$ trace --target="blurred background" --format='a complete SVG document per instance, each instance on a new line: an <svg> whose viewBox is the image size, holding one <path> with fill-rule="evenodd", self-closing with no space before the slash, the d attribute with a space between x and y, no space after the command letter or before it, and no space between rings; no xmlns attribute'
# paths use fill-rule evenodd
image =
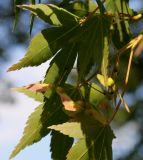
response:
<svg viewBox="0 0 143 160"><path fill-rule="evenodd" d="M9 72L8 74L7 70L12 64L17 62L25 53L29 43L30 39L29 31L30 17L28 12L21 12L18 25L16 31L12 31L13 29L14 13L12 0L1 1L0 2L0 160L7 160L11 152L19 140L22 135L23 130L27 118L34 109L39 104L36 102L19 93L11 91L11 88L25 85L42 80L45 74L45 72L48 66L48 63L45 63L38 67L26 68L19 71ZM117 138L113 142L113 152L114 156L113 160L143 160L143 93L142 68L142 55L139 61L133 65L133 72L131 77L129 80L129 90L125 97L128 105L131 106L132 114L128 114L122 106L120 111L117 115L113 124L115 134ZM50 138L51 137L47 136L37 143L25 149L13 159L16 160L26 160L30 158L32 160L50 160L50 151L49 147L50 143ZM143 11L143 1L141 0L133 1L135 0L130 0L130 6L135 10L141 12ZM34 23L33 31L31 36L35 35L39 31L47 25L37 19ZM143 18L140 21L130 26L134 34L137 35L140 30L143 30Z"/></svg>

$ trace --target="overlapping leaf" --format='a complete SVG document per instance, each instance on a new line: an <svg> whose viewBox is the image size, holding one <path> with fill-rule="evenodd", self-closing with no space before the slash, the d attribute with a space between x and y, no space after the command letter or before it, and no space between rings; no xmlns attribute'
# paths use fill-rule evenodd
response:
<svg viewBox="0 0 143 160"><path fill-rule="evenodd" d="M23 136L18 144L12 153L10 157L11 158L15 157L21 150L28 146L33 144L34 143L39 141L40 140L49 133L50 130L46 128L48 127L46 126L56 125L54 124L62 123L66 122L68 119L67 115L62 111L62 105L58 96L56 95L51 95L50 99L46 100L46 102L38 107L36 109L30 116L28 119L26 128L24 130ZM54 100L54 104L53 102Z"/></svg>
<svg viewBox="0 0 143 160"><path fill-rule="evenodd" d="M73 138L67 136L55 131L52 131L51 136L52 137L51 140L50 149L52 153L51 158L57 160L55 159L60 160L65 160L66 158L66 156L69 150L72 146L73 142Z"/></svg>
<svg viewBox="0 0 143 160"><path fill-rule="evenodd" d="M26 89L30 91L41 92L45 92L49 89L54 89L54 85L50 84L40 83L34 83L36 84L31 84L27 86L23 87Z"/></svg>
<svg viewBox="0 0 143 160"><path fill-rule="evenodd" d="M56 125L54 125L47 128L52 129L60 132L64 134L64 135L68 135L69 137L80 138L84 138L84 136L83 132L81 128L81 123L79 122L67 122L62 124Z"/></svg>
<svg viewBox="0 0 143 160"><path fill-rule="evenodd" d="M76 159L81 160L85 159L86 160L92 159L101 160L112 160L112 142L113 138L115 138L113 133L111 129L108 125L104 125L95 120L93 117L85 114L80 114L77 119L79 121L64 123L60 125L54 125L48 128L53 129L71 137L78 138L80 138L79 142L77 142L77 144L71 148L67 156L67 160L71 160Z"/></svg>
<svg viewBox="0 0 143 160"><path fill-rule="evenodd" d="M74 64L76 57L77 53L76 52L76 48L75 44L68 44L66 47L59 51L59 53L55 56L53 60L51 61L50 66L47 71L45 78L44 83L51 83L60 85L64 83L66 81L69 74ZM49 97L50 92L46 92L45 95L47 97ZM63 62L64 59L64 64Z"/></svg>
<svg viewBox="0 0 143 160"><path fill-rule="evenodd" d="M69 135L70 137L77 138L92 138L92 137L94 138L97 133L98 135L98 131L103 129L104 128L105 128L107 123L106 123L104 119L103 123L96 120L96 116L95 118L93 114L88 115L90 114L86 113L89 111L87 110L79 114L73 119L75 121L71 122L67 122L62 124L57 125L53 125L49 127L48 128L58 131L66 135Z"/></svg>
<svg viewBox="0 0 143 160"><path fill-rule="evenodd" d="M38 141L44 136L45 136L46 131L47 132L49 131L45 129L45 133L43 131L43 134L41 131L42 126L43 128L41 121L41 116L44 109L43 104L39 106L38 106L35 111L31 114L27 122L27 125L25 129L24 130L23 137L21 139L19 143L15 148L10 157L10 159L14 157L23 149L27 146L32 144Z"/></svg>
<svg viewBox="0 0 143 160"><path fill-rule="evenodd" d="M79 48L78 53L79 51L77 63L79 80L80 81L85 78L85 77L89 72L92 66L94 65L97 67L95 68L100 68L102 60L104 47L104 41L105 37L108 37L110 25L110 20L106 17L103 16L103 17L96 15L98 16L95 16L86 24L80 29L84 31L81 37L79 45Z"/></svg>
<svg viewBox="0 0 143 160"><path fill-rule="evenodd" d="M106 98L106 94L105 96L103 89L98 85L94 83L93 82L90 86L88 85L82 86L81 88L81 92L83 96L84 98L85 96L86 101L95 106L99 106L98 105L102 100Z"/></svg>
<svg viewBox="0 0 143 160"><path fill-rule="evenodd" d="M80 139L70 150L67 156L67 160L71 160L75 159L82 160L94 160L92 159L99 160L112 160L112 149L111 147L114 136L111 130L111 129L106 127L102 130L101 130L96 138L91 140L87 139Z"/></svg>
<svg viewBox="0 0 143 160"><path fill-rule="evenodd" d="M78 103L79 102L75 102L69 97L71 96L68 96L64 90L60 87L59 87L57 88L56 89L56 90L60 97L65 110L68 111L70 111L76 113L81 112L83 108L81 107L83 107L82 104Z"/></svg>
<svg viewBox="0 0 143 160"><path fill-rule="evenodd" d="M67 160L74 160L72 159L85 160L93 159L100 160L112 160L112 141L114 137L114 135L112 131L109 126L102 126L97 123L94 120L94 122L87 119L86 120L87 122L83 124L83 128L82 129L85 135L85 137L79 140L70 150L67 156ZM87 124L89 125L86 125Z"/></svg>
<svg viewBox="0 0 143 160"><path fill-rule="evenodd" d="M125 18L124 19L124 15L129 15L126 17L129 17L133 15L134 14L133 10L129 7L128 1L124 0L120 1L120 0L113 1L115 0L107 0L106 3L106 8L109 13L113 14L114 18L114 19L116 23L114 26L115 27L113 37L114 35L113 39L116 46L118 48L122 47L122 45L126 44L129 40L129 36L131 33L129 26L129 21L123 21ZM119 37L119 41L118 39L117 37ZM123 19L122 21L121 20L122 19Z"/></svg>
<svg viewBox="0 0 143 160"><path fill-rule="evenodd" d="M78 16L75 15L62 8L59 8L58 6L51 4L45 5L47 4L38 4L34 5L24 5L18 6L24 9L30 10L31 12L46 22L47 22L52 25L63 26L61 25L66 25L71 26L69 25L77 24L78 18L79 20Z"/></svg>
<svg viewBox="0 0 143 160"><path fill-rule="evenodd" d="M109 63L109 46L107 37L105 37L104 40L104 44L103 55L101 67L101 73L104 77L104 82L106 87L107 87L108 75L108 69L109 65L108 67Z"/></svg>
<svg viewBox="0 0 143 160"><path fill-rule="evenodd" d="M23 87L18 87L20 88L14 88L15 91L22 93L26 95L31 98L32 98L37 101L43 102L44 98L43 94L38 92L39 93L32 91L28 90Z"/></svg>
<svg viewBox="0 0 143 160"><path fill-rule="evenodd" d="M96 1L91 0L84 2L81 0L77 1L74 1L68 5L64 6L67 10L75 14L80 17L87 16L89 13L94 11L97 6L98 5L94 2Z"/></svg>
<svg viewBox="0 0 143 160"><path fill-rule="evenodd" d="M32 40L30 44L27 52L23 58L17 63L11 66L8 71L12 71L23 68L24 67L33 66L37 66L48 60L57 53L58 50L70 40L71 36L71 31L69 31L69 27L52 27L54 28L50 28L43 30L36 35Z"/></svg>
<svg viewBox="0 0 143 160"><path fill-rule="evenodd" d="M21 4L25 1L23 0L14 0L14 5L15 19L13 29L14 31L16 27L19 19L19 17L20 9L16 6Z"/></svg>

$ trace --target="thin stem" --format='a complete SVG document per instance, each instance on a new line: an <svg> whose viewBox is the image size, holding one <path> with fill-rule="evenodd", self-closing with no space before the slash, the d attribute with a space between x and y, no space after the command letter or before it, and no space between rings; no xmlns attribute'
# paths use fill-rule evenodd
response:
<svg viewBox="0 0 143 160"><path fill-rule="evenodd" d="M128 84L129 76L131 68L132 61L134 53L133 47L132 46L130 55L129 59L127 71L126 76L125 82L125 86Z"/></svg>
<svg viewBox="0 0 143 160"><path fill-rule="evenodd" d="M92 84L87 83L90 87L102 94L105 95L107 94L97 89L91 85Z"/></svg>
<svg viewBox="0 0 143 160"><path fill-rule="evenodd" d="M114 111L111 117L108 122L108 124L110 124L114 118L120 107L121 103L121 98L116 106Z"/></svg>

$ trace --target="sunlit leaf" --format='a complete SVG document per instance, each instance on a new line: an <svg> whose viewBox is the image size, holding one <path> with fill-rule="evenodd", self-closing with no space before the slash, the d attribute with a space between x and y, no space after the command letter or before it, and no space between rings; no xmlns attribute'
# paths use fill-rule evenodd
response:
<svg viewBox="0 0 143 160"><path fill-rule="evenodd" d="M55 56L53 60L51 61L50 66L47 71L45 78L44 83L48 83L59 84L59 85L65 82L70 72L73 67L76 57L77 54L76 49L76 45L74 44L68 44L66 47L59 51L59 53ZM48 93L46 91L45 96L48 97ZM64 59L64 64L63 62Z"/></svg>
<svg viewBox="0 0 143 160"><path fill-rule="evenodd" d="M112 131L109 126L99 127L101 126L96 126L96 131L95 128L92 130L92 136L84 138L80 139L70 150L67 156L67 160L71 160L76 159L81 160L85 159L84 160L94 159L99 160L112 160L112 146L111 148L113 137L114 139L114 135ZM89 136L88 135L86 132L85 135ZM84 132L84 129L83 130Z"/></svg>
<svg viewBox="0 0 143 160"><path fill-rule="evenodd" d="M90 84L92 85L85 85L81 87L81 92L83 96L84 98L85 96L86 101L95 106L99 106L97 105L106 97L102 88L98 85L94 83Z"/></svg>
<svg viewBox="0 0 143 160"><path fill-rule="evenodd" d="M41 120L41 116L44 109L43 104L39 106L38 106L35 111L31 114L29 118L28 117L27 125L24 130L23 136L18 144L15 148L10 157L10 159L14 157L23 149L27 146L32 144L38 141L43 137L45 136L45 132L46 133L49 131L45 129L44 133L43 131L42 133L41 130L43 127Z"/></svg>
<svg viewBox="0 0 143 160"><path fill-rule="evenodd" d="M41 92L45 92L49 89L53 89L55 87L51 84L39 83L34 83L36 84L31 84L27 86L23 87L26 89L30 91Z"/></svg>
<svg viewBox="0 0 143 160"><path fill-rule="evenodd" d="M44 98L43 94L38 92L39 93L32 91L28 90L23 87L18 87L20 88L14 88L15 91L22 93L26 95L31 98L32 98L37 101L43 102Z"/></svg>
<svg viewBox="0 0 143 160"><path fill-rule="evenodd" d="M33 66L37 66L48 60L55 55L55 53L61 48L62 44L63 46L66 42L64 38L68 35L65 33L69 33L69 28L59 27L53 27L55 28L50 28L43 30L36 35L32 40L30 44L27 52L24 57L17 63L11 66L8 71L12 71L23 68L24 67Z"/></svg>
<svg viewBox="0 0 143 160"><path fill-rule="evenodd" d="M129 2L125 0L119 1L121 0L115 0L117 1L111 0L107 0L106 3L106 7L108 12L113 14L115 16L114 19L116 23L114 26L114 32L113 37L114 43L118 49L119 48L120 48L129 41L129 35L131 35L131 31L129 25L129 21L125 20L126 16L125 17L124 19L124 15L129 15L130 16L128 17L133 16L134 12L133 11L129 6ZM122 19L124 20L121 20Z"/></svg>
<svg viewBox="0 0 143 160"><path fill-rule="evenodd" d="M64 7L66 8L66 9L80 17L87 16L89 13L94 11L97 6L98 5L94 2L96 1L90 0L85 2L81 1L74 1L68 5Z"/></svg>
<svg viewBox="0 0 143 160"><path fill-rule="evenodd" d="M108 72L109 58L109 49L108 38L106 37L104 37L104 42L103 55L101 67L101 73L104 77L105 86L107 87L107 82L108 84L107 80L108 82Z"/></svg>
<svg viewBox="0 0 143 160"><path fill-rule="evenodd" d="M69 137L78 138L84 138L85 137L83 132L81 128L81 123L79 122L66 122L66 123L55 125L53 125L47 128L52 129L58 131L64 134L64 135L68 135Z"/></svg>
<svg viewBox="0 0 143 160"><path fill-rule="evenodd" d="M15 157L21 150L28 146L33 144L33 143L37 142L47 135L49 132L50 130L46 127L53 125L66 122L68 119L67 115L62 111L62 105L58 96L54 94L55 95L51 95L50 99L46 100L46 102L38 107L36 109L30 116L29 119L28 117L27 125L24 130L23 136L18 144L12 153L10 157L11 158ZM53 102L54 100L54 104Z"/></svg>
<svg viewBox="0 0 143 160"><path fill-rule="evenodd" d="M18 7L29 10L34 14L43 20L47 22L52 25L58 25L56 26L66 25L77 24L78 18L77 16L73 14L62 8L57 7L56 5L51 4L45 5L47 4L38 4L34 5L22 5Z"/></svg>

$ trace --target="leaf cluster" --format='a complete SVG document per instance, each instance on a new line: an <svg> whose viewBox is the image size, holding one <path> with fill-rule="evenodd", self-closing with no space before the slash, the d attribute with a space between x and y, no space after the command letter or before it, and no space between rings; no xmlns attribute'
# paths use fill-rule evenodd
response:
<svg viewBox="0 0 143 160"><path fill-rule="evenodd" d="M19 9L29 10L32 16L30 28L31 33L35 16L46 22L49 27L42 30L32 38L25 56L17 63L11 66L8 71L12 71L31 66L38 66L43 63L50 60L50 63L44 78L41 83L36 83L20 88L16 88L17 91L25 94L41 103L29 117L22 137L19 143L11 154L10 158L14 157L24 148L40 140L51 132L51 145L52 159L65 160L63 159L72 160L112 160L112 141L115 137L111 129L110 124L114 118L122 102L128 112L130 111L126 103L123 98L123 96L127 87L133 54L140 55L139 49L143 41L143 35L139 34L137 37L133 38L129 26L131 22L136 21L142 17L136 14L129 6L128 1L122 0L108 0L104 2L97 0L96 2L91 0L85 2L81 1L74 1L72 2L63 0L62 2L56 5L52 4L36 4L35 1L31 1L32 4L22 5L20 1L14 1L18 8L16 8L16 24L18 19ZM129 59L125 75L122 75L120 79L118 77L120 66L122 62L121 57L128 53ZM67 83L68 77L75 68L77 75L77 80L74 80L74 84ZM116 106L117 97L121 98ZM56 144L62 144L61 148ZM122 81L122 86L118 81ZM73 144L75 138L77 142Z"/></svg>

